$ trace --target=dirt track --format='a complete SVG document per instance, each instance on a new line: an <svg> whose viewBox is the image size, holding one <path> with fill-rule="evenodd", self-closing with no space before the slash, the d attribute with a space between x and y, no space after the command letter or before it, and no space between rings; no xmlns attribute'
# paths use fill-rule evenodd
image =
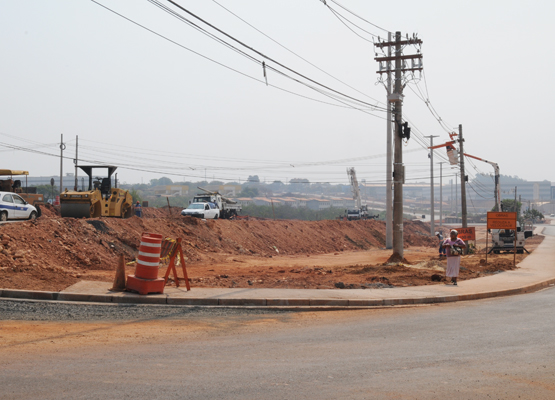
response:
<svg viewBox="0 0 555 400"><path fill-rule="evenodd" d="M406 247L405 258L409 261L403 265L386 265L391 250L381 250L385 245L385 225L383 221L343 221L241 220L237 221L219 220L204 221L188 217L181 217L176 209L171 218L166 210L146 209L145 218L134 217L126 220L112 218L94 219L59 218L53 208L47 206L42 217L34 221L3 225L0 229L0 287L43 290L61 290L81 279L111 281L119 254L123 254L128 262L135 259L142 232L155 232L171 238L181 237L192 286L316 288L406 286L432 284L431 275L443 276L445 262L437 259L437 238L429 236L429 227L421 222L404 222L404 235ZM462 260L461 279L467 279L512 268L512 256L494 256L487 267L480 265L481 255L471 255ZM532 249L541 239L534 238L527 241L527 246ZM128 273L133 274L133 267L128 267Z"/></svg>

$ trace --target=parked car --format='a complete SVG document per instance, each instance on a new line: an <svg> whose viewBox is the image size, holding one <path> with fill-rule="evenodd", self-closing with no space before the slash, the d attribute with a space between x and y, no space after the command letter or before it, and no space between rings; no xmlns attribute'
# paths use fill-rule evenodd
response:
<svg viewBox="0 0 555 400"><path fill-rule="evenodd" d="M195 202L189 205L186 209L182 210L181 215L207 219L218 219L220 216L220 211L214 203Z"/></svg>
<svg viewBox="0 0 555 400"><path fill-rule="evenodd" d="M17 194L9 192L0 192L0 221L6 221L10 219L36 219L38 215L38 212L36 208L25 201L22 197Z"/></svg>

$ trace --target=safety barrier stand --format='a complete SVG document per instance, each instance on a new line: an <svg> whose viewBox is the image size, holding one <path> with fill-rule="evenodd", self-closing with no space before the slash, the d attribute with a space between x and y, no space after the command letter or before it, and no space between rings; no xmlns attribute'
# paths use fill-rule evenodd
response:
<svg viewBox="0 0 555 400"><path fill-rule="evenodd" d="M170 272L173 272L173 275L176 286L179 287L180 285L179 280L184 279L187 291L191 291L190 286L184 258L181 244L182 238L177 238L176 240L172 239L166 238L162 246L162 259L169 259L170 261L164 277L165 286L167 283L169 278ZM184 277L184 278L178 277L176 265L181 265Z"/></svg>
<svg viewBox="0 0 555 400"><path fill-rule="evenodd" d="M163 236L158 234L145 232L142 236L134 275L128 275L126 289L138 292L141 296L150 293L163 293L165 285L164 279L158 277L158 273L161 251L161 244L163 240Z"/></svg>

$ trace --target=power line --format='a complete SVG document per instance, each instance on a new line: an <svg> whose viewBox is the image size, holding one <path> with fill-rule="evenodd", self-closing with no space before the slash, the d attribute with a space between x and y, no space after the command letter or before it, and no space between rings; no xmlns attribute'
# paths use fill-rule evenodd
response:
<svg viewBox="0 0 555 400"><path fill-rule="evenodd" d="M367 23L387 33L391 33L392 32L379 26L365 19L347 8L336 1L334 0L329 0L354 16ZM326 0L323 0L326 5Z"/></svg>
<svg viewBox="0 0 555 400"><path fill-rule="evenodd" d="M297 53L288 48L265 33L251 24L250 23L215 0L213 2L241 21L279 46L289 52L318 70L323 73L353 90L379 103L383 103L352 86L348 84L342 80L329 73L308 60Z"/></svg>
<svg viewBox="0 0 555 400"><path fill-rule="evenodd" d="M366 31L339 14L335 10L328 6L328 8L337 19L346 27L353 33L360 38L368 42L373 43L372 40L370 40L364 37L357 32L348 25L343 19L347 20L348 21L355 26L360 29L367 33L368 33L373 36L378 36Z"/></svg>
<svg viewBox="0 0 555 400"><path fill-rule="evenodd" d="M289 67L247 44L243 42L219 28L185 8L181 6L172 0L168 0L166 1L208 26L240 45L266 59L294 74L320 87L354 102L367 106L375 110L387 111L387 108L381 108L336 90L309 77ZM279 72L287 77L286 73ZM152 2L156 0L148 0ZM273 69L277 72L279 71Z"/></svg>
<svg viewBox="0 0 555 400"><path fill-rule="evenodd" d="M90 0L94 3L118 16L147 31L169 42L202 58L243 76L259 83L266 84L266 82L251 76L236 69L204 55L181 44L137 22L125 16L94 0ZM288 90L269 83L266 85L295 96L320 103L336 107L353 109L354 107L331 103L317 99ZM380 117L367 112L367 114L380 118Z"/></svg>

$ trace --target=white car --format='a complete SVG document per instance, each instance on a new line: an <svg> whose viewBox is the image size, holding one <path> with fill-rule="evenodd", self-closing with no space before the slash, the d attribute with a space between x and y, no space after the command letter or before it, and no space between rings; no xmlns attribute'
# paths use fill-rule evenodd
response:
<svg viewBox="0 0 555 400"><path fill-rule="evenodd" d="M36 219L38 215L38 212L36 208L28 203L21 197L15 193L7 192L0 192L0 221L6 221L10 219Z"/></svg>
<svg viewBox="0 0 555 400"><path fill-rule="evenodd" d="M185 216L189 216L201 218L206 219L218 219L220 215L220 211L214 203L195 202L189 205L186 209L182 210L181 215Z"/></svg>

